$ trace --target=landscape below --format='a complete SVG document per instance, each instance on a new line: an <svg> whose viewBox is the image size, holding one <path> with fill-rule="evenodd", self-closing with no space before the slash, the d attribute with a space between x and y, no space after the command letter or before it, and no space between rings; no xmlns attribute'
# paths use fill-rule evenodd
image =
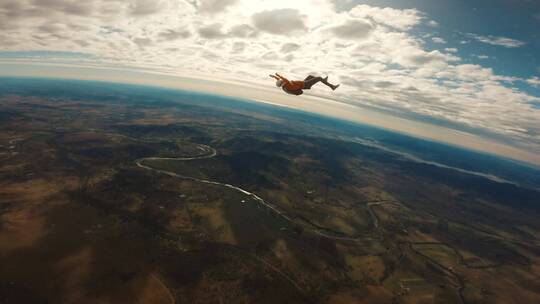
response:
<svg viewBox="0 0 540 304"><path fill-rule="evenodd" d="M0 78L0 293L1 303L540 303L540 203L540 171L517 162L303 112L212 95L139 86L63 80Z"/></svg>

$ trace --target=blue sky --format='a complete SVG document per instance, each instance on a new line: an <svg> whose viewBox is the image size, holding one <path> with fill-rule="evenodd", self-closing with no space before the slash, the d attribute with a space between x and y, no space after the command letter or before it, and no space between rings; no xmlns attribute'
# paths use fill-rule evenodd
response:
<svg viewBox="0 0 540 304"><path fill-rule="evenodd" d="M492 67L496 73L507 74L528 78L538 76L540 64L540 2L531 0L483 0L463 1L459 0L443 1L415 0L417 1L362 1L380 5L390 5L401 8L417 8L425 12L440 25L433 33L445 38L450 47L458 48L459 54L471 61ZM514 48L502 47L480 42L467 35L472 33L483 36L508 37L526 43L522 46ZM474 55L487 55L490 59L480 59ZM466 40L465 44L459 43Z"/></svg>
<svg viewBox="0 0 540 304"><path fill-rule="evenodd" d="M0 64L11 64L11 69L4 68L4 74L14 70L14 63L39 63L98 67L103 70L117 68L210 80L250 87L249 92L256 90L276 90L266 75L279 71L291 78L304 78L307 74L330 75L330 80L343 84L335 93L317 85L303 99L313 96L330 100L361 110L368 109L396 117L440 126L479 137L532 154L540 154L540 2L533 0L483 0L465 1L403 0L399 1L379 0L361 1L341 0L89 0L84 2L72 0L0 0ZM242 90L230 89L248 97ZM498 150L487 145L484 150Z"/></svg>
<svg viewBox="0 0 540 304"><path fill-rule="evenodd" d="M440 25L434 28L420 29L420 32L444 38L449 48L458 48L458 53L465 61L491 67L496 73L521 77L527 79L540 75L540 2L533 0L452 0L447 1L413 0L396 1L384 0L373 0L371 1L340 1L343 8L351 7L359 3L405 9L417 9L424 12ZM509 38L525 43L520 47L503 47L478 41L471 34L487 37L491 36ZM436 43L429 43L428 48L437 49L441 46ZM530 91L540 95L540 87ZM478 58L484 55L490 58Z"/></svg>

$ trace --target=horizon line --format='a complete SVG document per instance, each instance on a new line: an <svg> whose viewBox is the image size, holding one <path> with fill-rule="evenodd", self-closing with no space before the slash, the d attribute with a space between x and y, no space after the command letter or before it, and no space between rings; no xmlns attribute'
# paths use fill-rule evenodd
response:
<svg viewBox="0 0 540 304"><path fill-rule="evenodd" d="M272 90L257 83L249 82L250 87L233 81L223 81L219 79L209 79L201 77L185 77L172 74L129 67L89 66L68 64L61 64L50 62L4 62L0 60L0 67L5 66L10 68L0 68L0 77L9 78L33 78L67 80L91 81L144 86L201 93L227 97L302 111L357 124L370 126L424 140L430 141L503 158L540 169L540 155L526 150L517 148L496 140L484 138L479 135L428 122L395 116L375 109L353 105L321 96L307 94L303 96L289 96L272 88ZM147 76L142 78L136 74Z"/></svg>

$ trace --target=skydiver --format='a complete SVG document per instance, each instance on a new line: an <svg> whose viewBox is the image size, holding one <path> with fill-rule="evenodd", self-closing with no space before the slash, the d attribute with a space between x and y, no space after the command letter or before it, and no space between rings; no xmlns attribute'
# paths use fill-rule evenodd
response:
<svg viewBox="0 0 540 304"><path fill-rule="evenodd" d="M316 77L311 75L307 76L305 79L300 81L296 80L291 81L275 72L275 75L268 75L276 80L276 86L282 88L286 93L294 95L299 95L303 94L303 90L311 89L312 86L319 82L321 82L329 87L333 90L335 90L341 85L334 85L328 82L328 76L324 78L320 77Z"/></svg>

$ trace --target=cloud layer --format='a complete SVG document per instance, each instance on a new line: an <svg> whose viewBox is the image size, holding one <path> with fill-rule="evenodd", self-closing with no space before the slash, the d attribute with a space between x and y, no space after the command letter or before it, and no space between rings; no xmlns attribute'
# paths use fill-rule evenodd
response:
<svg viewBox="0 0 540 304"><path fill-rule="evenodd" d="M306 74L330 75L330 80L342 82L343 86L331 96L352 105L368 106L398 115L432 120L460 129L483 134L518 145L530 151L540 151L540 125L538 121L538 110L533 107L540 99L520 90L518 84L533 87L539 86L538 78L522 79L496 74L491 68L468 63L441 36L428 39L440 49L427 49L425 38L416 33L418 28L433 29L440 25L423 12L413 9L404 10L360 5L346 11L337 11L330 0L188 0L130 0L90 0L86 1L66 0L0 0L0 51L70 51L94 55L84 60L111 65L147 67L177 74L200 75L228 80L266 82L268 73L279 71L292 77L304 78ZM469 38L498 47L515 48L523 46L524 42L509 38L468 34ZM315 87L311 93L324 96L329 93L323 88Z"/></svg>
<svg viewBox="0 0 540 304"><path fill-rule="evenodd" d="M505 47L508 48L518 48L524 46L526 43L522 41L510 38L505 37L489 36L484 36L470 33L468 36L480 42L492 45Z"/></svg>

